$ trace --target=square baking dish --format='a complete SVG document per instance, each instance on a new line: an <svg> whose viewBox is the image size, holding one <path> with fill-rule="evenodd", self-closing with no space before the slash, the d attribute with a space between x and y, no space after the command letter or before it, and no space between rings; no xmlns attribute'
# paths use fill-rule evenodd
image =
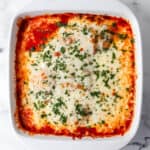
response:
<svg viewBox="0 0 150 150"><path fill-rule="evenodd" d="M53 143L61 142L65 149L69 149L69 144L73 145L71 149L84 148L91 150L93 146L97 149L101 148L106 150L109 149L118 149L122 147L128 143L132 139L136 132L139 125L141 111L142 99L142 52L141 39L139 27L138 23L135 17L131 11L124 5L120 2L116 0L95 0L91 1L83 0L61 0L63 1L57 0L43 0L39 1L34 1L17 13L17 14L13 19L11 25L11 29L9 43L9 78L10 96L10 100L11 120L12 126L16 134L20 137L28 141L32 140L35 142L40 140L49 141L53 141ZM15 72L14 68L15 64L15 49L17 38L16 34L18 30L17 22L19 18L27 16L35 16L44 14L65 13L63 12L80 13L101 14L119 17L122 17L126 19L130 22L134 35L135 43L135 53L136 71L137 75L136 86L135 111L131 126L129 130L122 136L117 136L105 138L99 138L93 139L89 138L85 138L78 140L73 141L72 138L66 137L53 136L41 135L36 135L32 136L25 133L19 129L16 125L14 114L16 110L15 86ZM57 150L62 146L55 144Z"/></svg>

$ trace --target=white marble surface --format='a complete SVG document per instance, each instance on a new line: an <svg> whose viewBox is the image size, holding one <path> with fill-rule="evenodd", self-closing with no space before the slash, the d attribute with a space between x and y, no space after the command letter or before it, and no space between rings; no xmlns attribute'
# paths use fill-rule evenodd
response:
<svg viewBox="0 0 150 150"><path fill-rule="evenodd" d="M150 0L120 0L122 1L129 6L137 17L138 18L141 29L142 38L143 44L143 50L144 72L144 84L143 103L143 107L141 121L140 126L136 135L129 145L128 145L124 148L121 150L150 150L150 96ZM5 47L7 35L7 28L3 29L2 29L0 25L0 33L4 33L2 34L4 35L0 34L0 49L2 46L3 50L0 54L0 108L0 149L3 150L21 150L19 149L26 150L34 150L27 146L29 145L24 145L23 141L20 141L12 132L12 130L10 124L8 105L8 96L5 92L9 88L6 86L7 80L7 63L6 65L7 60L7 56L8 52L7 52ZM8 11L3 14L4 10L11 10L11 9L15 11L19 8L23 7L23 3L24 4L30 1L31 0L26 0L26 2L25 2L18 0L0 0L0 15L1 24L5 23L1 20L1 17L6 16L7 16L9 19L12 14ZM8 6L8 2L13 5ZM3 3L1 2L6 1ZM8 24L5 25L8 26ZM6 32L3 31L6 30ZM16 4L14 3L17 2Z"/></svg>

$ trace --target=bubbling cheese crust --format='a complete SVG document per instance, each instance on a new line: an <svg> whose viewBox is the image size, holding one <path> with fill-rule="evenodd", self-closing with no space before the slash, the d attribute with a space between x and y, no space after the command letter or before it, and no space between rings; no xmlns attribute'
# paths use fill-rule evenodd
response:
<svg viewBox="0 0 150 150"><path fill-rule="evenodd" d="M51 14L33 17L27 17L22 19L19 24L18 39L16 46L16 60L15 64L16 72L16 99L17 103L16 120L18 126L25 131L34 134L40 134L57 135L70 136L74 138L91 137L105 137L119 135L124 135L129 128L132 122L134 112L135 94L135 83L136 77L135 73L134 42L132 30L129 22L122 18L100 15L63 13L65 14Z"/></svg>

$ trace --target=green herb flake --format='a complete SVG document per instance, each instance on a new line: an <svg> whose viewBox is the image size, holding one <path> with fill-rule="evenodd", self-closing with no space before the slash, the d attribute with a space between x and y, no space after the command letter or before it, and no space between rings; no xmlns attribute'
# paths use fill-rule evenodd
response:
<svg viewBox="0 0 150 150"><path fill-rule="evenodd" d="M65 95L71 96L70 95L68 91L69 90L65 90Z"/></svg>
<svg viewBox="0 0 150 150"><path fill-rule="evenodd" d="M33 52L29 51L29 57L32 57L32 53Z"/></svg>
<svg viewBox="0 0 150 150"><path fill-rule="evenodd" d="M23 84L28 85L28 82L26 81L23 82L25 83Z"/></svg>
<svg viewBox="0 0 150 150"><path fill-rule="evenodd" d="M94 73L96 76L96 80L98 80L100 76L100 72L98 71L94 71Z"/></svg>
<svg viewBox="0 0 150 150"><path fill-rule="evenodd" d="M87 58L87 53L81 54L77 53L76 55L75 53L75 57L79 58L80 60L81 61L82 61Z"/></svg>
<svg viewBox="0 0 150 150"><path fill-rule="evenodd" d="M135 39L133 37L131 40L132 45L133 44L135 43Z"/></svg>
<svg viewBox="0 0 150 150"><path fill-rule="evenodd" d="M55 24L59 27L66 27L68 25L66 24L68 23L58 22Z"/></svg>
<svg viewBox="0 0 150 150"><path fill-rule="evenodd" d="M113 42L113 48L117 50L118 49L117 45Z"/></svg>
<svg viewBox="0 0 150 150"><path fill-rule="evenodd" d="M30 65L34 66L37 66L39 64L34 63Z"/></svg>
<svg viewBox="0 0 150 150"><path fill-rule="evenodd" d="M64 54L66 50L65 47L61 47L60 51L62 51L60 52Z"/></svg>
<svg viewBox="0 0 150 150"><path fill-rule="evenodd" d="M73 35L73 33L71 33L63 32L63 35L65 38L71 35Z"/></svg>
<svg viewBox="0 0 150 150"><path fill-rule="evenodd" d="M119 38L124 40L125 39L129 36L126 34L118 34L118 36Z"/></svg>
<svg viewBox="0 0 150 150"><path fill-rule="evenodd" d="M60 119L60 120L64 125L67 121L67 116L66 116L63 114L61 114Z"/></svg>
<svg viewBox="0 0 150 150"><path fill-rule="evenodd" d="M112 27L116 27L117 25L116 21L115 23L114 21L112 24Z"/></svg>
<svg viewBox="0 0 150 150"><path fill-rule="evenodd" d="M47 114L43 114L45 113L41 114L41 116L39 117L43 118L47 117Z"/></svg>
<svg viewBox="0 0 150 150"><path fill-rule="evenodd" d="M129 86L128 88L127 86L126 91L129 92L130 90Z"/></svg>
<svg viewBox="0 0 150 150"><path fill-rule="evenodd" d="M84 26L83 30L82 28L82 32L84 35L88 35L88 30L86 26Z"/></svg>
<svg viewBox="0 0 150 150"><path fill-rule="evenodd" d="M108 70L102 70L101 75L102 77L106 77L107 75L110 71Z"/></svg>
<svg viewBox="0 0 150 150"><path fill-rule="evenodd" d="M77 26L77 23L75 23L70 26L75 27Z"/></svg>
<svg viewBox="0 0 150 150"><path fill-rule="evenodd" d="M88 109L86 108L82 108L84 107L80 104L76 104L78 105L75 105L75 109L77 114L81 116L87 116L92 114L92 112Z"/></svg>
<svg viewBox="0 0 150 150"><path fill-rule="evenodd" d="M39 109L36 103L33 103L35 109L38 110L39 110Z"/></svg>
<svg viewBox="0 0 150 150"><path fill-rule="evenodd" d="M60 111L59 108L63 106L66 106L62 99L62 97L58 97L60 98L57 98L57 102L53 105L52 111L55 113L53 114L60 115Z"/></svg>
<svg viewBox="0 0 150 150"><path fill-rule="evenodd" d="M124 53L128 51L124 49L120 50Z"/></svg>
<svg viewBox="0 0 150 150"><path fill-rule="evenodd" d="M111 73L110 75L110 79L114 79L115 75L116 74Z"/></svg>
<svg viewBox="0 0 150 150"><path fill-rule="evenodd" d="M94 92L90 92L90 95L93 97L97 97L98 99L100 95L100 91L92 91Z"/></svg>
<svg viewBox="0 0 150 150"><path fill-rule="evenodd" d="M55 89L55 85L53 85L52 88Z"/></svg>
<svg viewBox="0 0 150 150"><path fill-rule="evenodd" d="M116 59L116 55L113 51L112 55L112 59Z"/></svg>
<svg viewBox="0 0 150 150"><path fill-rule="evenodd" d="M112 55L112 59L111 63L114 63L115 58L116 60L116 55L113 51Z"/></svg>
<svg viewBox="0 0 150 150"><path fill-rule="evenodd" d="M45 49L46 45L45 44L41 44L40 47L41 49Z"/></svg>
<svg viewBox="0 0 150 150"><path fill-rule="evenodd" d="M114 94L115 98L121 99L122 97L117 93Z"/></svg>
<svg viewBox="0 0 150 150"><path fill-rule="evenodd" d="M51 53L50 55L50 51L46 51L43 55L43 62L49 62L49 64L52 58Z"/></svg>
<svg viewBox="0 0 150 150"><path fill-rule="evenodd" d="M98 123L101 124L105 124L106 123L105 120L102 120Z"/></svg>
<svg viewBox="0 0 150 150"><path fill-rule="evenodd" d="M33 94L35 92L31 90L29 93L29 94Z"/></svg>
<svg viewBox="0 0 150 150"><path fill-rule="evenodd" d="M53 113L57 115L59 115L60 114L59 107L56 106L58 105L54 105L52 109Z"/></svg>
<svg viewBox="0 0 150 150"><path fill-rule="evenodd" d="M54 70L58 70L65 71L67 66L64 61L61 61L57 59L56 62L55 67L54 65Z"/></svg>
<svg viewBox="0 0 150 150"><path fill-rule="evenodd" d="M107 78L103 80L105 87L110 88L110 85L108 84L109 80L109 78Z"/></svg>

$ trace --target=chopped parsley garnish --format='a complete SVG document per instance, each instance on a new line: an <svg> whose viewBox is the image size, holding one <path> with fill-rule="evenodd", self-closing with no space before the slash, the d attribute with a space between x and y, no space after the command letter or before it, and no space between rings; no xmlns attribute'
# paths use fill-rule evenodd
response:
<svg viewBox="0 0 150 150"><path fill-rule="evenodd" d="M87 53L81 54L77 53L78 54L74 54L76 55L74 56L78 58L82 61L87 58Z"/></svg>
<svg viewBox="0 0 150 150"><path fill-rule="evenodd" d="M66 50L65 47L62 46L60 50L62 54L63 53L64 54Z"/></svg>
<svg viewBox="0 0 150 150"><path fill-rule="evenodd" d="M65 38L71 35L73 35L73 33L63 32L63 35Z"/></svg>
<svg viewBox="0 0 150 150"><path fill-rule="evenodd" d="M56 62L55 67L54 65L54 70L58 70L65 71L67 66L64 61L61 61L57 59Z"/></svg>
<svg viewBox="0 0 150 150"><path fill-rule="evenodd" d="M124 40L125 39L129 36L126 34L118 34L118 36L119 38Z"/></svg>
<svg viewBox="0 0 150 150"><path fill-rule="evenodd" d="M60 120L64 125L67 121L67 116L66 116L63 114L61 114L60 119Z"/></svg>
<svg viewBox="0 0 150 150"><path fill-rule="evenodd" d="M46 44L42 44L41 43L40 48L44 49L46 46Z"/></svg>
<svg viewBox="0 0 150 150"><path fill-rule="evenodd" d="M102 70L101 75L103 77L107 77L107 74L111 72L108 70Z"/></svg>
<svg viewBox="0 0 150 150"><path fill-rule="evenodd" d="M84 63L83 66L86 67L89 65L86 63Z"/></svg>
<svg viewBox="0 0 150 150"><path fill-rule="evenodd" d="M65 95L70 96L70 95L67 89L65 92Z"/></svg>
<svg viewBox="0 0 150 150"><path fill-rule="evenodd" d="M102 30L100 34L102 39L106 38L105 37L105 32L106 34L107 30Z"/></svg>
<svg viewBox="0 0 150 150"><path fill-rule="evenodd" d="M79 104L77 104L76 106L75 104L75 109L77 114L81 116L87 116L92 114L92 112L87 108L83 108L83 105Z"/></svg>
<svg viewBox="0 0 150 150"><path fill-rule="evenodd" d="M75 76L75 72L73 72L72 71L71 76Z"/></svg>
<svg viewBox="0 0 150 150"><path fill-rule="evenodd" d="M31 90L29 93L29 94L33 94L35 92Z"/></svg>
<svg viewBox="0 0 150 150"><path fill-rule="evenodd" d="M84 26L82 30L82 32L84 35L88 35L88 30L86 26Z"/></svg>
<svg viewBox="0 0 150 150"><path fill-rule="evenodd" d="M49 44L48 43L49 49L53 49L54 51L54 49L53 45Z"/></svg>
<svg viewBox="0 0 150 150"><path fill-rule="evenodd" d="M53 85L52 88L55 89L55 85Z"/></svg>
<svg viewBox="0 0 150 150"><path fill-rule="evenodd" d="M43 62L51 61L52 57L52 54L51 56L50 51L46 51L43 55Z"/></svg>
<svg viewBox="0 0 150 150"><path fill-rule="evenodd" d="M66 24L68 23L58 22L55 24L59 27L66 27L68 25Z"/></svg>
<svg viewBox="0 0 150 150"><path fill-rule="evenodd" d="M59 107L58 108L57 104L55 104L52 109L52 110L54 114L59 115L60 114Z"/></svg>
<svg viewBox="0 0 150 150"><path fill-rule="evenodd" d="M105 124L105 120L102 120L98 123L102 124Z"/></svg>
<svg viewBox="0 0 150 150"><path fill-rule="evenodd" d="M28 82L26 81L23 82L25 83L23 84L28 85Z"/></svg>
<svg viewBox="0 0 150 150"><path fill-rule="evenodd" d="M47 114L43 114L45 113L41 114L41 118L43 118L47 117Z"/></svg>
<svg viewBox="0 0 150 150"><path fill-rule="evenodd" d="M135 39L133 37L131 40L132 45L134 42L135 44Z"/></svg>
<svg viewBox="0 0 150 150"><path fill-rule="evenodd" d="M38 105L35 103L33 103L36 110L39 110Z"/></svg>
<svg viewBox="0 0 150 150"><path fill-rule="evenodd" d="M93 97L97 97L98 99L100 95L100 91L92 91L94 92L90 92L90 95Z"/></svg>
<svg viewBox="0 0 150 150"><path fill-rule="evenodd" d="M65 106L67 105L63 102L62 97L58 97L60 98L57 98L57 102L54 104L53 105L52 111L57 115L60 115L60 111L59 108L63 107L61 106Z"/></svg>
<svg viewBox="0 0 150 150"><path fill-rule="evenodd" d="M110 40L110 36L114 34L114 32L110 30L106 29L105 29L101 31L100 35L102 39L105 39Z"/></svg>
<svg viewBox="0 0 150 150"><path fill-rule="evenodd" d="M80 53L80 51L78 45L74 45L74 47L72 47L72 46L68 49L71 50L70 55L72 55L76 53Z"/></svg>
<svg viewBox="0 0 150 150"><path fill-rule="evenodd" d="M117 93L114 94L115 98L117 98L121 99L122 97Z"/></svg>
<svg viewBox="0 0 150 150"><path fill-rule="evenodd" d="M39 64L34 63L30 65L34 66L37 66Z"/></svg>
<svg viewBox="0 0 150 150"><path fill-rule="evenodd" d="M115 58L116 60L116 55L113 51L112 55L112 59L111 63L114 63Z"/></svg>
<svg viewBox="0 0 150 150"><path fill-rule="evenodd" d="M77 23L75 23L70 26L72 27L76 27L77 25Z"/></svg>
<svg viewBox="0 0 150 150"><path fill-rule="evenodd" d="M33 104L36 110L39 110L46 107L46 103L43 101L36 101L38 102L34 102Z"/></svg>
<svg viewBox="0 0 150 150"><path fill-rule="evenodd" d="M43 84L47 84L48 82L48 80L43 80L42 82Z"/></svg>
<svg viewBox="0 0 150 150"><path fill-rule="evenodd" d="M116 74L111 73L110 75L110 79L114 79L115 75Z"/></svg>
<svg viewBox="0 0 150 150"><path fill-rule="evenodd" d="M98 80L100 76L100 71L94 71L94 73L96 76L96 80Z"/></svg>
<svg viewBox="0 0 150 150"><path fill-rule="evenodd" d="M115 43L114 41L113 44L113 48L117 50L118 48L116 44Z"/></svg>
<svg viewBox="0 0 150 150"><path fill-rule="evenodd" d="M102 82L103 81L105 87L110 88L109 81L109 80L114 78L115 74L114 74L108 70L102 70L101 75L103 78Z"/></svg>
<svg viewBox="0 0 150 150"><path fill-rule="evenodd" d="M77 77L80 78L81 82L82 81L87 77L91 75L89 74L81 76L78 75Z"/></svg>
<svg viewBox="0 0 150 150"><path fill-rule="evenodd" d="M51 93L47 91L43 91L39 90L41 91L36 92L36 93L35 95L36 99L42 98L44 99ZM46 80L46 82L47 82L47 81Z"/></svg>
<svg viewBox="0 0 150 150"><path fill-rule="evenodd" d="M130 87L127 87L126 90L128 92L131 90Z"/></svg>
<svg viewBox="0 0 150 150"><path fill-rule="evenodd" d="M113 51L112 56L113 61L115 58L116 60L116 55Z"/></svg>
<svg viewBox="0 0 150 150"><path fill-rule="evenodd" d="M103 79L103 80L105 87L110 88L110 85L108 84L109 80L109 78L105 78L107 79Z"/></svg>

